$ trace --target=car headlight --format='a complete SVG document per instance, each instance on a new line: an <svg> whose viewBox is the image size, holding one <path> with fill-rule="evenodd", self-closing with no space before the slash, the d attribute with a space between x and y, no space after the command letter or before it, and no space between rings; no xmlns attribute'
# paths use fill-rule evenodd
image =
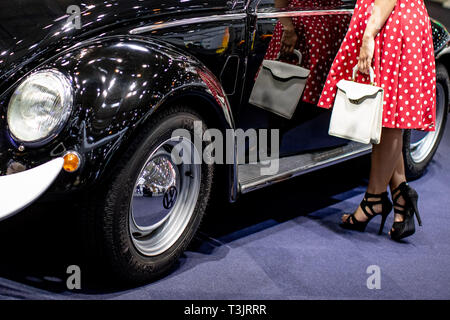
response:
<svg viewBox="0 0 450 320"><path fill-rule="evenodd" d="M60 72L53 70L44 70L35 73L27 77L19 86L15 91L9 102L7 117L8 126L13 138L21 142L28 143L39 142L51 138L61 131L72 110L73 99L72 88L69 80Z"/></svg>

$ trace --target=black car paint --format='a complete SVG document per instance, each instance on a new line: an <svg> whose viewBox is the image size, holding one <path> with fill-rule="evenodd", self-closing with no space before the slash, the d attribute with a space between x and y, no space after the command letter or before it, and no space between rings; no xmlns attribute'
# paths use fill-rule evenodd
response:
<svg viewBox="0 0 450 320"><path fill-rule="evenodd" d="M247 66L260 64L265 49L263 45L252 48L252 34L257 25L253 1L247 8L243 1L191 1L186 3L178 1L88 1L84 4L79 1L82 11L82 29L65 30L68 16L64 10L76 1L43 1L19 0L16 5L23 14L34 17L41 11L40 19L28 26L17 12L0 10L4 16L1 20L0 91L0 175L4 175L13 160L29 168L42 164L66 150L76 150L83 156L83 167L74 174L62 173L51 191L67 192L93 185L112 168L115 161L125 152L129 143L158 107L189 99L201 99L203 107L214 112L222 128L235 128L234 117L238 126L244 128L264 123L253 117L250 122L241 116L246 105L245 100L251 88L247 82L255 74ZM25 152L18 151L19 144L7 132L6 114L9 98L20 81L32 71L53 68L64 73L71 79L75 94L73 114L65 128L53 142L42 146L25 145ZM157 30L141 35L130 35L130 30L143 26L189 18L247 12L247 19L208 22ZM325 113L314 110L298 123L291 125L306 133L311 126L325 127L328 119ZM310 141L325 140L320 147L328 147L345 142L338 139L315 135L308 139L294 151L304 151L311 147ZM234 201L237 191L236 168L232 166L228 167L230 197ZM227 46L206 47L203 41L209 37L227 35L228 41ZM203 71L214 84L213 91L204 79L200 78L197 70ZM235 57L239 63L228 69L230 57ZM119 82L108 90L114 78ZM344 33L347 26L342 26Z"/></svg>

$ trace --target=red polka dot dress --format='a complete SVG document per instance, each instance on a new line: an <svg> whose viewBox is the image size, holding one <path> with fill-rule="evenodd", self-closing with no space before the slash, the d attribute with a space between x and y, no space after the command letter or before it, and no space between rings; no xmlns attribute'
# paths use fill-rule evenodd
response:
<svg viewBox="0 0 450 320"><path fill-rule="evenodd" d="M380 86L384 89L383 122L383 127L409 129L417 129L425 131L435 131L436 85L435 63L431 27L428 14L422 0L398 0L386 23L376 36L374 57L372 66L375 72L375 85ZM346 35L334 60L318 102L319 107L328 108L332 107L336 93L336 83L342 79L351 79L352 69L357 63L357 59L362 41L363 34L375 0L358 0ZM358 72L357 81L363 83L370 83L369 77Z"/></svg>

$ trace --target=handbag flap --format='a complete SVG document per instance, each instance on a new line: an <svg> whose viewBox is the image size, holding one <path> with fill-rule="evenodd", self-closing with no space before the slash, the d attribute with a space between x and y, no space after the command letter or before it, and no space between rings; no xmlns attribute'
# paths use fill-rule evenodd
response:
<svg viewBox="0 0 450 320"><path fill-rule="evenodd" d="M275 60L263 60L263 67L271 72L274 77L283 80L288 80L292 78L301 78L303 79L308 77L310 70L304 68L299 66Z"/></svg>
<svg viewBox="0 0 450 320"><path fill-rule="evenodd" d="M337 87L345 93L347 98L351 100L358 100L362 98L376 95L379 91L383 92L383 89L379 87L367 84L364 84L353 81L341 80L337 83Z"/></svg>

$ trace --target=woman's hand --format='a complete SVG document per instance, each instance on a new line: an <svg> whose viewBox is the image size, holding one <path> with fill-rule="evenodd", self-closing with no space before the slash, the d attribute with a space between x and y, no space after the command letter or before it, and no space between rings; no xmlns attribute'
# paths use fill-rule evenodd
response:
<svg viewBox="0 0 450 320"><path fill-rule="evenodd" d="M283 55L288 55L292 54L298 39L293 22L292 18L288 17L280 17L279 20L283 27L283 32L281 40L280 56ZM291 0L275 0L274 2L275 8L282 10L283 9L287 9Z"/></svg>
<svg viewBox="0 0 450 320"><path fill-rule="evenodd" d="M360 50L360 53L358 59L358 70L363 73L365 74L369 74L369 68L371 67L373 55L374 53L374 37L370 36L364 36Z"/></svg>
<svg viewBox="0 0 450 320"><path fill-rule="evenodd" d="M281 40L281 44L280 55L282 55L286 56L292 54L295 48L298 38L294 28L285 28L283 31L282 39Z"/></svg>
<svg viewBox="0 0 450 320"><path fill-rule="evenodd" d="M360 49L360 53L358 59L358 68L360 72L367 74L369 73L369 67L371 66L374 50L374 39L378 33L384 25L388 18L391 14L398 0L375 0L370 17L368 21L364 32L362 44Z"/></svg>

